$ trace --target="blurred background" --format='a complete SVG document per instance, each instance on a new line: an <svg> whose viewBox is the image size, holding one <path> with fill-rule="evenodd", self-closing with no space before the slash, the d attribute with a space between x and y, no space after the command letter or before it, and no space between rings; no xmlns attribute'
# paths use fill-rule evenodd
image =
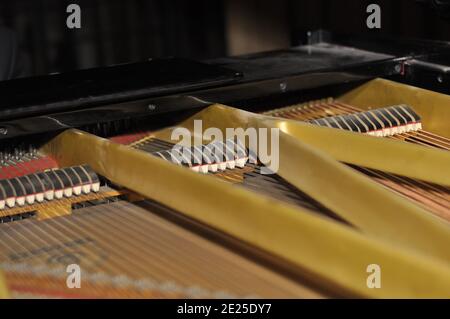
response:
<svg viewBox="0 0 450 319"><path fill-rule="evenodd" d="M8 76L15 77L44 74L144 60L150 57L175 56L202 59L280 49L305 43L308 30L325 29L336 33L353 34L376 33L401 37L415 37L450 41L449 1L439 0L385 0L381 1L345 0L134 0L0 0L0 31L13 32L20 52L20 70ZM371 3L378 3L382 9L382 29L370 31L366 26L366 6ZM67 29L66 24L66 6L72 2L81 6L81 29ZM0 42L0 51L6 48Z"/></svg>

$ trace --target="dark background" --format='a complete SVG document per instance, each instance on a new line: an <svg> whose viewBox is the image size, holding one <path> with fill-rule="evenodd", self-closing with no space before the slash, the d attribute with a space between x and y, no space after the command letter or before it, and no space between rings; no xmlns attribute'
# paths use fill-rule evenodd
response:
<svg viewBox="0 0 450 319"><path fill-rule="evenodd" d="M19 44L24 72L20 76L44 74L143 60L150 57L175 56L203 59L284 48L305 43L307 30L326 29L336 33L353 34L379 34L400 37L414 37L441 40L450 40L450 23L446 7L438 7L433 2L443 3L438 0L370 0L222 0L53 0L0 0L0 26L14 31ZM381 6L382 26L381 30L369 30L366 26L366 6L374 2ZM66 8L69 3L80 4L82 16L82 28L70 30L66 26Z"/></svg>

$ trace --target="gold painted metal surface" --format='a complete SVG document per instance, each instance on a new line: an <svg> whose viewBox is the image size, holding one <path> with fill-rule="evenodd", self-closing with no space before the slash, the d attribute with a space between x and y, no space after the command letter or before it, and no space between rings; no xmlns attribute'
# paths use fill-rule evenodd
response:
<svg viewBox="0 0 450 319"><path fill-rule="evenodd" d="M406 104L410 105L421 117L423 122L427 123L427 130L440 135L450 138L450 96L443 94L411 86L383 79L375 79L350 91L339 97L339 100L366 109L386 106L387 105Z"/></svg>
<svg viewBox="0 0 450 319"><path fill-rule="evenodd" d="M309 145L327 153L338 161L383 171L450 187L450 172L448 172L450 160L450 152L443 150L425 147L408 143L398 140L380 138L347 131L315 126L292 120L273 119L271 124L278 127L283 131Z"/></svg>
<svg viewBox="0 0 450 319"><path fill-rule="evenodd" d="M296 187L321 203L365 233L411 248L442 258L446 261L450 261L450 254L446 248L450 240L450 229L448 223L431 215L425 210L400 197L362 175L328 157L320 151L303 143L303 139L294 139L282 134L280 138L280 167L278 174ZM204 128L216 126L224 131L226 127L279 127L291 133L290 127L303 124L313 129L320 128L293 121L287 122L220 105L213 105L179 125L193 130L192 124L194 119L202 119ZM394 152L399 161L403 163L402 154L394 149L387 151L381 147L386 140L367 136L361 136L369 138L380 146L379 153L386 155L390 151ZM410 151L422 152L425 156L429 156L428 149L434 156L434 150L414 145L406 144L413 147ZM159 138L170 136L169 129L155 134ZM322 136L327 141L334 139L334 135ZM345 132L356 138L361 137L358 133ZM436 150L443 156L449 155L444 151ZM392 141L403 146L407 143ZM327 129L340 134L340 130ZM439 166L434 168L437 173ZM365 147L361 143L361 150Z"/></svg>
<svg viewBox="0 0 450 319"><path fill-rule="evenodd" d="M10 296L8 291L7 286L2 270L0 268L0 299L2 299L9 298Z"/></svg>
<svg viewBox="0 0 450 319"><path fill-rule="evenodd" d="M440 217L450 221L450 187L429 183L423 181L389 173L353 165L352 167L398 193L421 205L431 212ZM342 115L360 112L363 110L347 104L340 101L330 98L312 101L271 110L262 114L305 122L312 119L322 118L329 116ZM450 139L426 131L426 128L429 123L422 123L424 128L416 132L396 134L385 138L396 139L428 147L432 147L449 151L450 149Z"/></svg>
<svg viewBox="0 0 450 319"><path fill-rule="evenodd" d="M306 209L295 207L228 184L219 180L195 173L139 151L79 131L69 130L60 135L44 147L63 166L87 163L96 171L113 182L128 188L263 250L297 266L302 272L306 273L316 282L360 296L381 297L450 297L450 277L448 243L450 238L448 225L362 176L315 149L283 133L280 137L280 175L303 191L338 210L341 216L356 223L361 232L312 213ZM196 118L202 118L204 127L270 127L277 121L273 119L264 119L260 116L221 106L213 106L198 114ZM366 285L366 266L373 263L379 264L383 270L383 285L381 289L368 289ZM339 182L333 185L328 180ZM188 121L186 126L193 124Z"/></svg>

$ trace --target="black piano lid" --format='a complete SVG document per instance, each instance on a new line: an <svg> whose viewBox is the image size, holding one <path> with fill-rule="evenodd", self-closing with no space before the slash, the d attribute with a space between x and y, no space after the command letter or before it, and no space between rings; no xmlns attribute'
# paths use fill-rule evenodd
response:
<svg viewBox="0 0 450 319"><path fill-rule="evenodd" d="M227 84L235 81L240 77L239 73L219 66L178 58L158 58L143 62L117 65L106 67L81 70L52 75L23 78L0 82L0 120L27 117L33 115L53 113L87 107L93 105L115 102L146 97L166 95Z"/></svg>
<svg viewBox="0 0 450 319"><path fill-rule="evenodd" d="M311 73L328 70L342 70L350 67L384 61L391 61L397 57L395 55L373 52L352 47L344 46L337 44L322 42L309 45L295 47L288 50L284 50L232 57L223 58L209 61L222 66L238 70L244 74L244 81L264 80L276 78L281 78L300 74Z"/></svg>
<svg viewBox="0 0 450 319"><path fill-rule="evenodd" d="M0 120L8 120L40 115L44 115L86 108L93 106L104 105L152 97L172 95L188 91L192 92L209 88L247 82L290 77L300 75L343 71L358 66L370 66L381 61L394 61L396 56L365 51L353 48L323 43L314 45L302 46L288 50L271 52L199 62L176 58L157 59L146 62L126 64L36 77L18 79L0 82ZM369 71L362 70L358 73L374 76L381 76L391 74L391 70L384 70L371 75Z"/></svg>
<svg viewBox="0 0 450 319"><path fill-rule="evenodd" d="M432 40L408 38L400 38L392 36L379 35L365 36L352 36L334 34L330 36L334 41L344 45L358 48L373 52L378 52L398 56L402 56L406 58L405 67L402 76L393 78L394 80L415 86L447 94L450 94L450 42Z"/></svg>
<svg viewBox="0 0 450 319"><path fill-rule="evenodd" d="M155 59L149 61L76 71L59 74L19 79L0 82L0 121L23 118L39 115L45 115L149 98L174 95L181 93L207 91L206 97L215 96L208 89L252 82L260 82L277 79L281 82L296 77L296 85L289 87L295 89L315 87L342 82L349 82L372 77L391 77L399 74L398 65L413 58L416 62L406 63L406 73L395 80L418 80L423 69L427 72L431 69L436 81L443 85L447 84L448 64L450 60L450 43L425 40L391 38L377 35L360 37L331 34L320 30L311 34L327 34L325 41L323 36L317 37L320 41L286 50L223 58L200 62L177 58ZM226 90L230 94L236 96L235 90ZM225 98L210 102L227 102ZM445 63L438 63L442 57L446 57ZM417 63L417 61L428 61L432 64Z"/></svg>
<svg viewBox="0 0 450 319"><path fill-rule="evenodd" d="M391 77L402 72L401 64L405 61L405 57L381 53L377 53L352 47L320 42L287 50L276 51L197 62L174 58L153 60L146 62L127 64L38 77L26 78L0 82L0 140L40 133L55 132L65 129L140 117L167 118L164 113L168 115L204 107L213 103L229 104L239 106L239 101L246 101L298 91L338 84L356 82L377 77Z"/></svg>
<svg viewBox="0 0 450 319"><path fill-rule="evenodd" d="M223 58L199 62L173 58L77 71L60 74L0 82L0 141L39 133L56 132L69 128L149 116L158 121L166 121L181 112L196 110L214 103L228 104L247 109L249 100L260 99L267 105L267 97L273 97L304 94L309 89L331 88L344 83L354 84L376 77L382 77L420 86L420 79L434 78L437 83L432 89L443 92L449 90L450 68L440 64L450 61L450 44L445 42L367 37L359 38L334 35L326 39L320 36L319 41L286 50Z"/></svg>

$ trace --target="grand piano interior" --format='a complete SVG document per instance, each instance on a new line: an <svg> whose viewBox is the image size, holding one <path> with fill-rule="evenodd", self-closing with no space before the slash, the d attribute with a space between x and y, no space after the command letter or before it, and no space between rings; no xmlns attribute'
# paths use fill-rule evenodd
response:
<svg viewBox="0 0 450 319"><path fill-rule="evenodd" d="M2 48L28 49L28 60L5 73L1 67L13 65L7 51L0 53L0 77L0 228L0 297L123 298L217 298L450 297L450 150L449 42L407 37L400 21L384 28L351 35L352 23L325 18L333 8L343 14L339 5L312 1L263 1L259 11L237 1L194 2L192 11L209 10L214 17L194 22L195 14L175 13L179 2L163 5L151 0L146 5L156 20L164 16L187 23L192 29L164 28L158 33L149 25L139 25L138 1L113 1L110 7L95 1L79 1L84 17L81 30L64 30L66 13L59 3L41 2L39 13L47 12L54 38L70 34L70 41L60 43L73 47L65 62L50 36L43 41L59 59L52 59L46 47L38 49L24 40L20 25L33 26L34 21L26 21L25 1L11 2L0 19L7 27L0 29ZM246 137L216 141L197 134L199 120L205 130L212 127L225 135L226 128L277 131L266 143L279 162L275 170ZM396 6L380 1L386 21L405 5L404 17L424 9L423 22L435 19L436 37L446 34L448 9L444 1L402 1ZM137 32L126 42L127 34L107 33L116 29L106 17L128 7L128 32ZM181 128L192 137L194 145L185 144L172 153L178 141L172 137ZM81 287L73 290L67 269L83 272ZM315 12L321 25L304 25L295 19ZM360 14L363 32L368 14L357 6L349 8ZM271 21L273 29L261 24L261 20ZM415 35L427 39L419 26ZM11 38L14 27L20 41ZM131 48L120 50L121 41ZM56 25L61 20L63 24L59 32Z"/></svg>

